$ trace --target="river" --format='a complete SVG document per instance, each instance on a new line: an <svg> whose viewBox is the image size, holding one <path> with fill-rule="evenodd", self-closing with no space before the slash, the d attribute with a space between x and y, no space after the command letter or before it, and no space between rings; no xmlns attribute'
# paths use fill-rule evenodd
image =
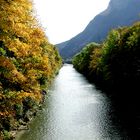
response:
<svg viewBox="0 0 140 140"><path fill-rule="evenodd" d="M18 138L18 140L128 140L123 137L122 131L120 133L121 128L119 124L113 122L116 119L110 99L103 93L99 90L97 90L93 84L91 84L69 64L65 64L61 69L59 75L55 79L46 98L43 109L31 123L30 125L30 129Z"/></svg>

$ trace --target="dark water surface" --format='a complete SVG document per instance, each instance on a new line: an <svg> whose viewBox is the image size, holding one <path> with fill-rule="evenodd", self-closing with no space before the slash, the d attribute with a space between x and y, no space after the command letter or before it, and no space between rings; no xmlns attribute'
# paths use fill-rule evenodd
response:
<svg viewBox="0 0 140 140"><path fill-rule="evenodd" d="M51 88L48 96L46 100L42 111L33 121L30 125L30 130L25 132L18 140L129 140L125 133L124 129L119 125L119 120L115 114L115 112L111 102L109 98L98 90L91 84L80 74L75 71L72 66L67 64L68 65L64 65L59 74L56 78Z"/></svg>

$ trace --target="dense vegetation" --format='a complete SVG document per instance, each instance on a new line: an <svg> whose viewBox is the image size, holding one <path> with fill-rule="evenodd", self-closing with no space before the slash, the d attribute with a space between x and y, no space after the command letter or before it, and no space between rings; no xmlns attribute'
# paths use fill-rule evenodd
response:
<svg viewBox="0 0 140 140"><path fill-rule="evenodd" d="M92 52L97 51L95 50L99 48L100 50L100 45L95 43L91 43L87 45L82 49L82 51L76 55L75 56L73 60L74 68L75 66L76 70L85 75L88 75L90 71L90 67L89 66L91 62L92 58L91 59Z"/></svg>
<svg viewBox="0 0 140 140"><path fill-rule="evenodd" d="M32 2L29 0L1 0L0 11L0 139L10 139L10 133L12 130L16 130L19 126L25 122L29 121L30 116L36 113L38 107L44 98L42 93L45 93L52 79L58 71L61 65L61 59L55 47L49 43L42 29L38 24L33 15Z"/></svg>
<svg viewBox="0 0 140 140"><path fill-rule="evenodd" d="M93 43L88 45L78 54L73 58L73 63L75 68L80 72L86 75L89 79L93 81L101 87L108 90L113 89L113 90L124 89L138 89L139 87L138 88L140 81L140 22L138 22L131 26L127 27L125 27L113 30L109 33L106 39L103 43L99 45L93 44Z"/></svg>

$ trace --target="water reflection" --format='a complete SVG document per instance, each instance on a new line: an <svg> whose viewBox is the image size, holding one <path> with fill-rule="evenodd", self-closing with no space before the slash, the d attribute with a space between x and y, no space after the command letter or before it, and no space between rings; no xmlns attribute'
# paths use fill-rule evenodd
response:
<svg viewBox="0 0 140 140"><path fill-rule="evenodd" d="M121 140L123 136L121 135L124 134L118 130L123 131L116 120L117 120L110 102L109 98L108 98L98 90L91 84L80 74L75 71L72 67L72 65L65 65L60 71L59 75L56 78L44 105L44 108L41 114L31 123L30 130L26 132L18 140Z"/></svg>

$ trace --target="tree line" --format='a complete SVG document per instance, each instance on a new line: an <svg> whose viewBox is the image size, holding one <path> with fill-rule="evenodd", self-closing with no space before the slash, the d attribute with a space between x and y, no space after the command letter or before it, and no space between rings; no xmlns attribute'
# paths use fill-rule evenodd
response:
<svg viewBox="0 0 140 140"><path fill-rule="evenodd" d="M81 51L81 52L74 56L73 60L73 64L76 70L85 75L89 80L93 82L98 86L105 90L108 90L131 89L131 90L140 88L139 87L140 79L140 22L137 22L131 26L125 27L121 27L117 29L112 29L114 30L110 31L106 39L101 44L91 43L85 46Z"/></svg>
<svg viewBox="0 0 140 140"><path fill-rule="evenodd" d="M42 28L38 23L34 15L33 10L33 6L32 1L28 0L1 0L0 3L0 139L12 139L12 135L11 131L18 129L20 125L22 125L28 121L29 121L29 116L33 116L36 112L42 101L45 93L55 75L57 74L62 62L61 63L61 58L57 50L54 45L50 44Z"/></svg>

